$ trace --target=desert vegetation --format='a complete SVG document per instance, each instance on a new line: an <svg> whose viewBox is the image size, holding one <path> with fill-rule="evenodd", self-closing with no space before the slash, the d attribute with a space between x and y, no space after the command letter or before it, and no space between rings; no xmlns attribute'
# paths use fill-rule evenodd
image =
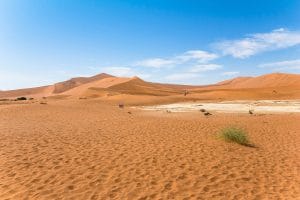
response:
<svg viewBox="0 0 300 200"><path fill-rule="evenodd" d="M248 138L248 136L245 130L241 128L233 126L228 127L224 128L220 131L220 138L227 142L231 142L246 146L251 146L250 142Z"/></svg>
<svg viewBox="0 0 300 200"><path fill-rule="evenodd" d="M204 109L200 109L200 112L204 112L203 113L207 111Z"/></svg>
<svg viewBox="0 0 300 200"><path fill-rule="evenodd" d="M28 99L25 97L19 97L14 100L19 101L23 101Z"/></svg>

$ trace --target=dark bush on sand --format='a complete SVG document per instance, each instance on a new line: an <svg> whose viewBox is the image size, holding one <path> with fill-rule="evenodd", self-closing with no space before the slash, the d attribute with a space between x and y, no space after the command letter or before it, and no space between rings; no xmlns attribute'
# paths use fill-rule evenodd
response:
<svg viewBox="0 0 300 200"><path fill-rule="evenodd" d="M20 101L27 100L27 98L25 97L19 97L15 99L17 100L15 101Z"/></svg>

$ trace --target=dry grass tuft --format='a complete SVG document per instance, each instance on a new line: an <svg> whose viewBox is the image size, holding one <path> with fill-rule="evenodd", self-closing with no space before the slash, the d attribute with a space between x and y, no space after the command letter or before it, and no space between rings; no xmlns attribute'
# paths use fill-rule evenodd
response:
<svg viewBox="0 0 300 200"><path fill-rule="evenodd" d="M222 129L220 133L220 138L228 142L233 142L241 145L248 146L254 146L252 145L251 145L247 135L246 131L240 128L234 127L227 127L223 129Z"/></svg>

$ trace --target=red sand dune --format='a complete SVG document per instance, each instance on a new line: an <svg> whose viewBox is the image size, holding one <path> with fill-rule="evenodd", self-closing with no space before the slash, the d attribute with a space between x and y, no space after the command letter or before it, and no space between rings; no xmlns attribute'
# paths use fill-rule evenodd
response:
<svg viewBox="0 0 300 200"><path fill-rule="evenodd" d="M9 91L0 91L0 98L13 98L23 96L38 98L40 97L59 96L72 98L73 97L103 97L119 95L135 95L139 96L143 95L157 97L167 97L182 96L185 90L189 90L190 94L184 99L269 99L296 99L300 98L300 74L291 74L275 73L256 77L240 77L233 79L224 81L213 85L201 86L178 85L154 83L144 81L137 77L127 78L116 77L106 74L101 74L90 77L81 77L75 78L49 86ZM178 99L182 101L182 97Z"/></svg>
<svg viewBox="0 0 300 200"><path fill-rule="evenodd" d="M63 93L72 89L80 86L86 84L97 81L107 78L114 77L108 74L102 73L95 76L89 77L78 77L62 82L57 83L53 85L46 86L33 88L21 89L17 90L5 91L0 91L0 98L13 98L22 96L35 97L45 97L62 94Z"/></svg>
<svg viewBox="0 0 300 200"><path fill-rule="evenodd" d="M194 96L201 96L202 98L211 99L261 99L300 99L300 74L292 74L274 73L255 77L239 77L234 79L228 80L215 84L216 85L203 86L192 90Z"/></svg>
<svg viewBox="0 0 300 200"><path fill-rule="evenodd" d="M237 78L227 81L222 82L216 85L222 85L223 87L230 88L257 88L286 87L300 87L300 75L296 74L295 74L294 74L272 73L274 74L268 74L256 77L241 77Z"/></svg>
<svg viewBox="0 0 300 200"><path fill-rule="evenodd" d="M69 90L78 86L92 82L101 80L107 78L114 77L108 74L103 73L98 75L90 77L81 77L73 78L67 81L61 82L54 85L55 88L54 89L53 93L61 93Z"/></svg>

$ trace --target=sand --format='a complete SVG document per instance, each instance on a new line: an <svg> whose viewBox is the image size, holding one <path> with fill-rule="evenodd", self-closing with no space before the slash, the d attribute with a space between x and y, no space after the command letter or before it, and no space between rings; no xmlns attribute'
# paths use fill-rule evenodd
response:
<svg viewBox="0 0 300 200"><path fill-rule="evenodd" d="M272 114L258 115L217 113L207 118L198 112L190 113L170 113L140 110L127 107L119 109L115 103L99 100L47 100L47 104L36 103L13 105L0 105L0 199L138 199L300 199L300 193L300 114L296 113L288 114ZM255 148L247 147L225 142L216 137L219 130L229 125L236 125L244 128L248 131L249 137Z"/></svg>

